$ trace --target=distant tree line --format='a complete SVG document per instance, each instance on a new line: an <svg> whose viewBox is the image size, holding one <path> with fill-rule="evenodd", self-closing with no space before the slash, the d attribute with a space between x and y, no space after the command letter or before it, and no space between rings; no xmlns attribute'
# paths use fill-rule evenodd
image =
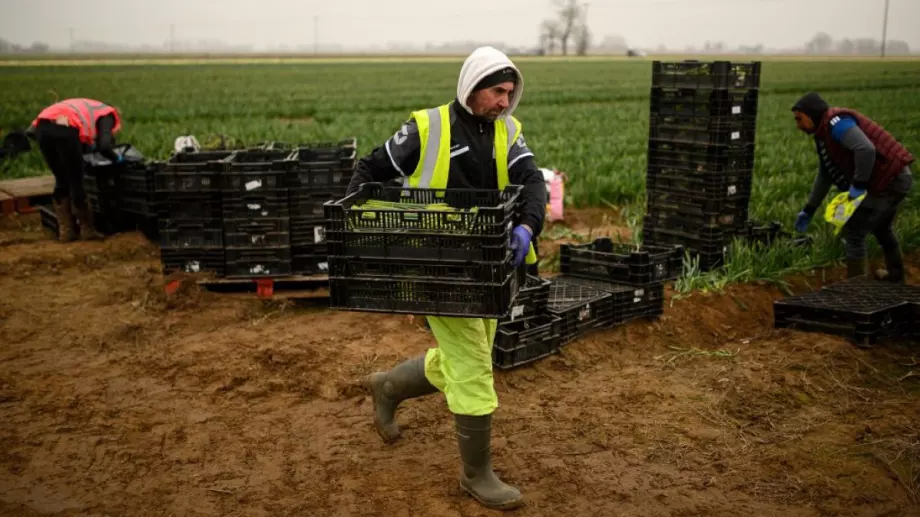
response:
<svg viewBox="0 0 920 517"><path fill-rule="evenodd" d="M34 42L29 46L24 46L13 43L0 37L0 54L27 53L46 53L50 50L47 44L40 42Z"/></svg>
<svg viewBox="0 0 920 517"><path fill-rule="evenodd" d="M853 39L846 38L835 41L830 35L824 32L819 32L804 46L807 54L831 54L854 55L881 55L881 40L865 38ZM911 53L908 43L900 40L887 40L885 51L886 55L907 55Z"/></svg>

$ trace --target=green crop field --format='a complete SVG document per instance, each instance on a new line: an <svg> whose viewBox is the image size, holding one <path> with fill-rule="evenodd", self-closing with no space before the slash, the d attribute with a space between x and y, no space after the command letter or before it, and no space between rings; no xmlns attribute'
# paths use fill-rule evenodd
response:
<svg viewBox="0 0 920 517"><path fill-rule="evenodd" d="M436 105L453 98L461 60L390 62L371 60L357 63L322 61L314 63L56 66L0 66L0 126L5 130L25 127L43 107L60 97L89 96L118 106L126 122L119 141L132 143L151 158L166 158L177 135L194 134L204 143L207 136L221 133L248 144L264 140L307 141L357 137L363 154L389 137L412 110ZM540 165L567 171L572 182L566 187L573 205L619 206L634 224L642 219L648 127L651 66L650 61L525 59L519 63L525 78L524 98L516 114L523 123L526 138ZM920 61L764 61L757 125L755 169L750 217L759 220L780 220L788 229L805 201L818 166L812 141L795 128L789 107L808 90L820 92L832 104L855 108L877 120L913 151L920 154ZM828 225L816 219L810 230L818 237L813 248L779 250L739 257L719 278L746 279L771 278L842 258L840 244L831 238ZM920 247L920 210L916 188L906 203L897 228L907 250ZM2 177L18 177L46 173L38 151L3 166ZM712 284L715 277L699 274L692 280Z"/></svg>

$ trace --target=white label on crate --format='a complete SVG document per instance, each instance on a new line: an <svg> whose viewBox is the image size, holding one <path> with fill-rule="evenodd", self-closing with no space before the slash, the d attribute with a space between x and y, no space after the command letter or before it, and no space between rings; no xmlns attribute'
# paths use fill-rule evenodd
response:
<svg viewBox="0 0 920 517"><path fill-rule="evenodd" d="M201 178L201 184L204 186L209 186L210 184L210 179L208 178Z"/></svg>
<svg viewBox="0 0 920 517"><path fill-rule="evenodd" d="M525 307L522 305L512 306L511 317L511 321L513 321L518 317L522 316L524 312Z"/></svg>
<svg viewBox="0 0 920 517"><path fill-rule="evenodd" d="M742 112L742 108L739 104L739 106L733 106L732 109L732 114L739 114Z"/></svg>
<svg viewBox="0 0 920 517"><path fill-rule="evenodd" d="M254 274L268 273L269 271L270 270L262 265L255 265L250 268L250 272Z"/></svg>
<svg viewBox="0 0 920 517"><path fill-rule="evenodd" d="M320 270L321 271L328 271L328 262L320 262L319 264L318 262L318 267Z"/></svg>
<svg viewBox="0 0 920 517"><path fill-rule="evenodd" d="M729 185L727 192L729 196L737 194L737 187L733 185L731 185L730 187Z"/></svg>
<svg viewBox="0 0 920 517"><path fill-rule="evenodd" d="M740 132L739 132L735 131L737 132L732 132L731 137L732 140L735 140L740 139Z"/></svg>
<svg viewBox="0 0 920 517"><path fill-rule="evenodd" d="M320 243L324 242L325 238L325 228L322 226L314 227L314 243Z"/></svg>
<svg viewBox="0 0 920 517"><path fill-rule="evenodd" d="M186 263L185 270L187 272L195 273L200 271L200 263L197 261L191 261Z"/></svg>
<svg viewBox="0 0 920 517"><path fill-rule="evenodd" d="M262 180L254 180L247 182L245 185L246 190L249 191L256 189L261 188L262 184Z"/></svg>
<svg viewBox="0 0 920 517"><path fill-rule="evenodd" d="M645 293L644 289L637 289L635 290L634 291L634 296L637 297L641 298Z"/></svg>
<svg viewBox="0 0 920 517"><path fill-rule="evenodd" d="M578 318L579 322L591 317L592 312L592 308L590 303L588 303L579 311Z"/></svg>
<svg viewBox="0 0 920 517"><path fill-rule="evenodd" d="M247 203L247 208L251 211L257 211L261 209L261 204L255 203L249 203L248 205Z"/></svg>

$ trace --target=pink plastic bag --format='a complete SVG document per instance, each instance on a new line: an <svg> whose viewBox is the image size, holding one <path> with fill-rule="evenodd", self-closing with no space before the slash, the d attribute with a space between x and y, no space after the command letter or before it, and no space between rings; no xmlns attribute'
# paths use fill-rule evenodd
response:
<svg viewBox="0 0 920 517"><path fill-rule="evenodd" d="M566 174L553 168L553 174L548 183L548 194L547 216L550 221L561 221L564 217L564 184L567 179Z"/></svg>

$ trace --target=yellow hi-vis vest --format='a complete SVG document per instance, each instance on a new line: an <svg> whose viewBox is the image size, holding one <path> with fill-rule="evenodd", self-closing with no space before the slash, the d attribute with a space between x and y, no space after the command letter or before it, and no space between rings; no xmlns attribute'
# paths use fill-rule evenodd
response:
<svg viewBox="0 0 920 517"><path fill-rule="evenodd" d="M412 174L404 179L404 186L414 188L425 188L446 189L448 183L450 163L450 103L434 108L411 112L410 119L416 119L420 140L420 151L418 163ZM498 189L503 190L509 184L508 157L511 148L520 136L522 131L522 124L512 116L508 116L494 122L494 152L497 171ZM525 262L530 265L537 262L535 251L531 242Z"/></svg>

